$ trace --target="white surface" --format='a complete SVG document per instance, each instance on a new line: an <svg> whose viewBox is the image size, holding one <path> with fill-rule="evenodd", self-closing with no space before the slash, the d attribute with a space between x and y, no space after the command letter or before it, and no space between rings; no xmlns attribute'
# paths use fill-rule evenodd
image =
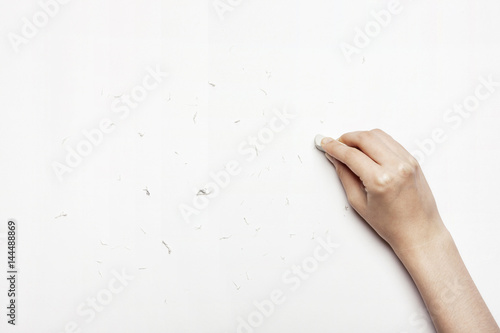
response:
<svg viewBox="0 0 500 333"><path fill-rule="evenodd" d="M74 320L84 332L236 332L238 317L247 318L255 309L253 302L267 299L274 289L285 293L286 301L254 332L432 332L418 294L406 272L387 246L346 205L346 198L329 162L315 148L311 139L318 133L335 137L350 130L384 128L411 151L437 127L445 130L448 137L422 164L437 199L441 213L494 317L500 320L498 190L500 88L455 130L442 120L445 110L474 93L480 77L491 75L500 81L500 3L496 1L401 1L404 10L349 64L340 51L341 42L352 42L356 28L372 20L369 11L388 8L379 1L243 1L221 20L210 1L71 1L16 54L6 34L20 31L22 17L29 17L40 8L35 0L22 2L3 1L0 12L2 43L0 54L0 150L1 162L0 222L15 217L19 224L19 271L18 326L8 326L2 309L1 332L65 332L66 324ZM82 141L82 130L96 128L102 118L111 118L117 128L69 175L59 182L50 164L64 159L66 148ZM183 221L178 206L190 203L211 176L234 158L242 170L189 225ZM115 96L128 93L158 63L170 76L123 120L110 110ZM328 235L341 246L293 293L281 277L295 264L313 255L318 239ZM260 132L273 117L273 109L286 107L297 115L250 163L237 149L240 144ZM81 303L101 292L123 267L136 278L89 322L75 312ZM6 282L1 278L1 304L6 304ZM6 255L2 248L0 258L3 267Z"/></svg>

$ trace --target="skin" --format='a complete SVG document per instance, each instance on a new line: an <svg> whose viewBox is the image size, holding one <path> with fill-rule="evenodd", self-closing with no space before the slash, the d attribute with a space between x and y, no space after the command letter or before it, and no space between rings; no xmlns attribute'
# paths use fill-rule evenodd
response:
<svg viewBox="0 0 500 333"><path fill-rule="evenodd" d="M346 133L337 140L325 137L322 141L322 146L329 161L333 164L345 190L349 203L370 226L390 245L413 279L426 305L437 332L442 333L483 332L500 333L499 328L481 296L463 262L452 238L441 218L432 192L416 159L390 136L381 130L376 130Z"/></svg>

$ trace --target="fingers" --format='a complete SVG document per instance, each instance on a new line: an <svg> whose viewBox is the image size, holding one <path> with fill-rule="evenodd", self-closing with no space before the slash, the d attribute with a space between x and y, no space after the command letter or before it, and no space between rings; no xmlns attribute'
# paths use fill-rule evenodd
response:
<svg viewBox="0 0 500 333"><path fill-rule="evenodd" d="M380 165L393 163L397 161L398 157L374 131L358 131L356 132L346 133L339 138L339 141L351 147L357 148L367 155L369 157Z"/></svg>
<svg viewBox="0 0 500 333"><path fill-rule="evenodd" d="M328 154L344 164L358 176L362 181L370 179L374 177L376 172L380 169L380 166L370 158L358 149L350 147L336 140L329 138L324 138L322 142L322 147L325 151Z"/></svg>
<svg viewBox="0 0 500 333"><path fill-rule="evenodd" d="M390 149L402 159L404 160L413 159L413 157L400 143L393 139L390 135L383 131L379 129L375 129L371 131L370 131L386 144L386 146Z"/></svg>
<svg viewBox="0 0 500 333"><path fill-rule="evenodd" d="M339 178L341 181L346 193L349 202L353 208L361 214L361 211L366 207L367 199L366 192L362 183L358 177L346 166L342 163L338 161L327 153L325 155L335 167Z"/></svg>

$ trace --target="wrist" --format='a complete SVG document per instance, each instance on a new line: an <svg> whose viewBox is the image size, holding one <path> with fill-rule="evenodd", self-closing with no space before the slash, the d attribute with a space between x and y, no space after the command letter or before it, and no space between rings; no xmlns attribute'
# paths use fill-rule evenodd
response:
<svg viewBox="0 0 500 333"><path fill-rule="evenodd" d="M423 235L418 238L410 240L392 247L395 253L405 265L410 262L427 260L431 258L436 258L450 253L450 250L456 249L452 236L442 222L435 224L435 227L428 231Z"/></svg>

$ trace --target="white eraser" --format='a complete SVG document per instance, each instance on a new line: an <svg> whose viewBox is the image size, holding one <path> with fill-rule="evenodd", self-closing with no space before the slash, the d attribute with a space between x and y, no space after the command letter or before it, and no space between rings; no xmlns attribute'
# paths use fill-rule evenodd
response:
<svg viewBox="0 0 500 333"><path fill-rule="evenodd" d="M321 143L322 139L326 136L324 136L320 134L319 134L317 135L316 136L314 140L315 144L315 145L317 149L323 152L325 152L325 151L322 147Z"/></svg>

